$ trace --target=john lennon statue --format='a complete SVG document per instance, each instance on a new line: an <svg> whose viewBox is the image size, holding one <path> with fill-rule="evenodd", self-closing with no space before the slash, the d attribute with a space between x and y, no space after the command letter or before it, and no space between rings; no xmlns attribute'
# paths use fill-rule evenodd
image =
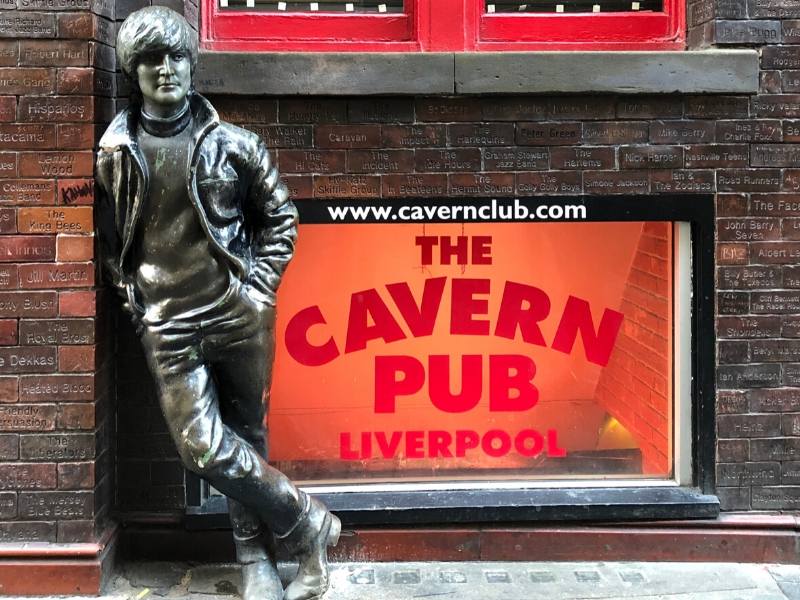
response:
<svg viewBox="0 0 800 600"><path fill-rule="evenodd" d="M130 78L134 90L129 107L117 115L102 138L96 167L101 195L98 212L104 270L121 295L139 333L165 418L184 466L203 477L228 497L237 557L242 566L245 600L307 600L320 598L328 588L327 547L337 544L341 523L321 503L299 490L285 475L268 465L265 414L274 353L275 299L281 277L293 254L298 214L263 143L254 134L221 121L211 104L191 88L198 52L196 36L183 17L164 7L148 7L130 14L119 30L116 50L120 69ZM300 562L297 577L283 591L271 552L272 545L281 546Z"/></svg>

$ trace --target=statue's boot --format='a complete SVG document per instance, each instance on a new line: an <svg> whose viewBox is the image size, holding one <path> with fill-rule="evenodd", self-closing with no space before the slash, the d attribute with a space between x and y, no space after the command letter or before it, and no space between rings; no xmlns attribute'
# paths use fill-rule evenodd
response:
<svg viewBox="0 0 800 600"><path fill-rule="evenodd" d="M337 517L331 514L321 502L308 496L305 511L296 525L285 536L275 536L278 542L284 544L289 553L300 561L297 575L285 590L283 600L319 600L325 593L330 585L327 560L327 548L337 544L341 530L341 522Z"/></svg>
<svg viewBox="0 0 800 600"><path fill-rule="evenodd" d="M259 537L246 540L234 539L236 548L237 560L241 566L242 579L243 583L242 600L283 600L283 589L274 560L270 556Z"/></svg>

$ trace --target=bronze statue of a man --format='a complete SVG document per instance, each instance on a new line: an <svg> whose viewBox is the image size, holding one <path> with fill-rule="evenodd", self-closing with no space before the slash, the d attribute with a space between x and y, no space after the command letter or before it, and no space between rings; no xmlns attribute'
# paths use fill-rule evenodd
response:
<svg viewBox="0 0 800 600"><path fill-rule="evenodd" d="M116 48L119 66L130 79L134 89L129 107L116 116L101 140L97 163L97 178L101 192L97 218L106 274L121 295L140 336L165 419L185 467L205 478L228 497L238 561L243 565L244 595L247 600L307 600L320 598L328 588L327 547L337 543L341 524L321 503L297 489L287 477L267 464L265 416L274 352L275 299L280 279L293 253L296 236L297 212L264 145L255 134L220 121L210 102L192 90L192 77L198 55L197 37L182 16L165 7L148 7L130 14L119 30ZM283 591L269 548L273 541L299 560L298 576Z"/></svg>

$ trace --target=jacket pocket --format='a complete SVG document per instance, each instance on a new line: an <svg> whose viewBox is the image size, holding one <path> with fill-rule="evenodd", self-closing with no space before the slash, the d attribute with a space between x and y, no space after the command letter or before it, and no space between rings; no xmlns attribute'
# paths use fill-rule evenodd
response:
<svg viewBox="0 0 800 600"><path fill-rule="evenodd" d="M197 187L201 202L210 220L216 224L224 224L241 217L241 210L238 195L239 180L235 178L212 178L198 181Z"/></svg>

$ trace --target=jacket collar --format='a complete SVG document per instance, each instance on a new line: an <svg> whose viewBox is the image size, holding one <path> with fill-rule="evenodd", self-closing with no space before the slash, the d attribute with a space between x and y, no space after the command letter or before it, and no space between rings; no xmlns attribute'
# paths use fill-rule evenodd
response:
<svg viewBox="0 0 800 600"><path fill-rule="evenodd" d="M117 114L100 140L99 147L106 151L113 151L124 147L128 148L137 146L136 132L138 127L140 114L140 104L134 103ZM189 95L189 105L192 112L195 132L202 132L217 126L219 122L218 114L209 101L201 95L192 91Z"/></svg>

